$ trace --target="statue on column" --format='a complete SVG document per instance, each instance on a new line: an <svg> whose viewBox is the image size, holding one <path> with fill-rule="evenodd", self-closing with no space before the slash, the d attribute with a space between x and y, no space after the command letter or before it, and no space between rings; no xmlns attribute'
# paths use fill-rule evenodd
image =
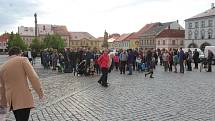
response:
<svg viewBox="0 0 215 121"><path fill-rule="evenodd" d="M38 35L37 30L37 14L36 13L34 14L35 20L35 37L39 36Z"/></svg>
<svg viewBox="0 0 215 121"><path fill-rule="evenodd" d="M108 34L105 29L104 38L103 47L106 48L108 48Z"/></svg>

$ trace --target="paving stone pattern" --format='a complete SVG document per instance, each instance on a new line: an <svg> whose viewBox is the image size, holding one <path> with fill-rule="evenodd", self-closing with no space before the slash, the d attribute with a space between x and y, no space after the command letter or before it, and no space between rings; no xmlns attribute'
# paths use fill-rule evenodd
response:
<svg viewBox="0 0 215 121"><path fill-rule="evenodd" d="M72 74L59 74L50 70L45 70L41 71L38 65L37 70L42 77L41 79L45 90L45 96L46 100L44 102L40 102L34 92L37 108L32 111L30 117L29 121L105 121L131 121L135 120L140 121L215 121L215 76L214 72L210 73L204 72L200 72L197 70L183 74L167 72L164 72L162 67L158 66L155 72L155 78L151 79L148 77L144 77L144 73L134 72L132 76L126 75L120 75L118 71L113 71L109 76L109 80L110 86L107 88L103 87L97 83L99 76L87 77L77 77ZM10 114L10 120L14 120L13 115Z"/></svg>

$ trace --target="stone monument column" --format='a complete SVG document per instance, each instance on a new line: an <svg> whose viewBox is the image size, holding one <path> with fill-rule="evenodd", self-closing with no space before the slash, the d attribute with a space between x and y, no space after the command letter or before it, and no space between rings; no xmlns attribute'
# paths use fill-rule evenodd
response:
<svg viewBox="0 0 215 121"><path fill-rule="evenodd" d="M39 37L38 36L37 29L38 31L37 26L37 14L36 13L34 14L35 20L35 37Z"/></svg>
<svg viewBox="0 0 215 121"><path fill-rule="evenodd" d="M101 47L108 48L108 32L107 34L106 29L104 35L104 39L103 46Z"/></svg>

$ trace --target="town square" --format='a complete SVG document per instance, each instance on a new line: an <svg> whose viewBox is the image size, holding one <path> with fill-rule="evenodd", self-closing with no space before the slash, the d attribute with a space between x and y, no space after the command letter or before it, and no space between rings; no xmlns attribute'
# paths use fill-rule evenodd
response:
<svg viewBox="0 0 215 121"><path fill-rule="evenodd" d="M111 0L109 2L104 0L81 1L46 1L38 0L32 1L22 0L13 2L5 1L0 2L0 11L2 6L0 26L0 121L215 121L215 85L214 81L215 63L215 3L212 1L204 1L187 0L185 6L185 0L180 1L174 0L151 1ZM174 6L182 6L185 8L179 10ZM8 11L4 10L8 7Z"/></svg>

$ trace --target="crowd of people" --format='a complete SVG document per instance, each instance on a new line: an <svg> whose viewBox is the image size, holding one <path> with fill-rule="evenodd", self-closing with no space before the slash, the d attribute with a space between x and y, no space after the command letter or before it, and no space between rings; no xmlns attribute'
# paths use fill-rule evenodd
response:
<svg viewBox="0 0 215 121"><path fill-rule="evenodd" d="M107 53L111 53L114 55L111 59L112 62L110 66L110 70L119 70L120 74L125 74L128 70L128 75L132 75L132 71L146 71L150 72L150 78L153 78L153 70L159 62L164 67L164 71L179 73L177 72L184 73L186 67L188 71L192 71L192 62L195 66L194 69L198 69L200 61L207 61L205 62L208 66L208 72L212 71L211 64L212 66L213 55L212 51L208 51L208 58L204 60L200 60L199 53L196 49L193 53L189 48L188 52L184 52L181 47L180 49L166 49L148 50L146 51L142 49L129 49L127 50L123 49L116 51L107 50ZM90 75L97 74L97 75L101 74L101 66L99 62L99 57L105 52L95 50L87 49L69 49L69 48L59 52L59 51L55 50L51 51L45 50L41 53L41 62L44 67L44 69L48 69L57 70L60 72L69 73L76 73L82 75ZM179 70L178 68L177 64L179 66Z"/></svg>

